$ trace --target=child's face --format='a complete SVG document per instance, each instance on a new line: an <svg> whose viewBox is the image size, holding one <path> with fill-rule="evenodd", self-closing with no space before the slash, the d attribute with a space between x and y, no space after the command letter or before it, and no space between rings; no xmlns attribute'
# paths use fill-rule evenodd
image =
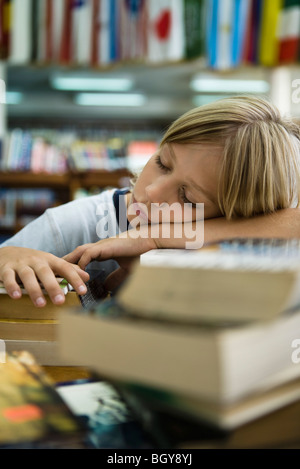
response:
<svg viewBox="0 0 300 469"><path fill-rule="evenodd" d="M204 144L166 144L157 151L149 160L136 182L131 195L128 201L128 205L132 204L129 217L129 222L138 215L142 222L146 223L151 221L155 223L162 220L156 219L155 208L166 204L171 205L175 203L177 208L182 212L178 215L182 216L185 203L193 204L204 203L204 215L205 219L221 216L217 201L217 192L222 153L222 147ZM193 207L184 219L193 222L196 218L196 208ZM171 222L178 221L176 213L171 213ZM147 208L145 216L145 207Z"/></svg>

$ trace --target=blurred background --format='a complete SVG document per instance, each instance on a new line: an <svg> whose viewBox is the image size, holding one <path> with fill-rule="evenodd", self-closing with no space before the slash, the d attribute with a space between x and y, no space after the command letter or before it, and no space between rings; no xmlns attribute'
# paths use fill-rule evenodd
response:
<svg viewBox="0 0 300 469"><path fill-rule="evenodd" d="M283 113L300 118L300 0L24 0L0 0L0 114L0 237L6 239L47 208L80 197L99 192L107 187L126 186L132 172L141 168L156 149L162 135L169 124L185 111L223 97L238 94L254 94L270 98Z"/></svg>

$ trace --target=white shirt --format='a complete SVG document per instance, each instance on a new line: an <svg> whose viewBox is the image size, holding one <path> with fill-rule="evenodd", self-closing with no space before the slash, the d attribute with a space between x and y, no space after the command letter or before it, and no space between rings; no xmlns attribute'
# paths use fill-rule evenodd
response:
<svg viewBox="0 0 300 469"><path fill-rule="evenodd" d="M62 257L71 252L80 245L88 243L94 243L98 241L118 234L120 230L117 221L115 207L113 201L113 195L117 189L113 189L102 192L101 194L76 200L60 206L46 210L45 213L32 222L27 225L19 232L8 240L1 244L0 248L6 246L11 246L26 247L51 253L59 257ZM111 260L103 262L93 262L88 266L87 270L93 278L93 272L98 274L100 269L105 269L106 274L114 270L118 265L115 261ZM120 210L125 210L124 200L120 201Z"/></svg>

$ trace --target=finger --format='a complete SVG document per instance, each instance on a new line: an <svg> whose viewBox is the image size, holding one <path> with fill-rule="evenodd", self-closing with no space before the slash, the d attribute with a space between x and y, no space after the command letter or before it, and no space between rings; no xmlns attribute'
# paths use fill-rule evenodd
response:
<svg viewBox="0 0 300 469"><path fill-rule="evenodd" d="M32 301L37 307L42 307L46 305L46 300L44 296L36 276L32 268L27 266L21 270L17 272L19 277Z"/></svg>
<svg viewBox="0 0 300 469"><path fill-rule="evenodd" d="M121 285L128 275L128 271L124 270L124 269L120 267L110 274L108 276L105 281L104 285L106 290L109 291L113 291Z"/></svg>
<svg viewBox="0 0 300 469"><path fill-rule="evenodd" d="M78 268L75 265L65 261L61 258L60 262L56 262L56 268L58 271L59 275L63 276L79 295L86 294L87 290L85 283L89 278L89 274L81 270L79 274Z"/></svg>
<svg viewBox="0 0 300 469"><path fill-rule="evenodd" d="M56 305L60 305L64 303L65 299L65 295L61 288L57 279L53 271L48 264L44 264L35 267L35 272L40 282L44 288L47 292L52 303Z"/></svg>
<svg viewBox="0 0 300 469"><path fill-rule="evenodd" d="M89 273L83 270L76 264L72 264L72 268L77 272L83 281L83 282L87 282L88 281L90 277Z"/></svg>
<svg viewBox="0 0 300 469"><path fill-rule="evenodd" d="M91 247L86 249L80 258L78 262L79 267L83 270L85 270L85 269L90 262L94 260L100 260L101 256L99 250L100 252L99 246L93 246Z"/></svg>
<svg viewBox="0 0 300 469"><path fill-rule="evenodd" d="M3 283L6 290L6 291L10 297L14 299L18 299L21 298L22 294L21 289L16 280L16 278L15 271L12 269L8 269L3 273L2 278Z"/></svg>
<svg viewBox="0 0 300 469"><path fill-rule="evenodd" d="M87 248L88 247L88 243L84 245L78 246L75 250L69 253L63 257L63 259L70 263L77 264L79 259Z"/></svg>

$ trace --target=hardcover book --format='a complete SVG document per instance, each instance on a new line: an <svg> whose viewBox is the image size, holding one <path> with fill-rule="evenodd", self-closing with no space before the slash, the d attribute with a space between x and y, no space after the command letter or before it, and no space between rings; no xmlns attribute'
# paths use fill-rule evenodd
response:
<svg viewBox="0 0 300 469"><path fill-rule="evenodd" d="M25 351L7 354L6 362L0 364L0 379L1 383L0 396L0 448L81 448L84 429L80 422L70 410L56 391L52 382L39 366L32 355Z"/></svg>

